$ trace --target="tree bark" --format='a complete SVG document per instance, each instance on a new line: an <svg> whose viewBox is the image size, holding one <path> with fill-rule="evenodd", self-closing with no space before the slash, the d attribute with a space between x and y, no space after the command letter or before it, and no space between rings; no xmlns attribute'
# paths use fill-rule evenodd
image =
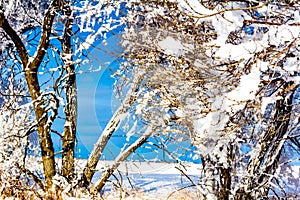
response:
<svg viewBox="0 0 300 200"><path fill-rule="evenodd" d="M218 195L218 199L229 199L229 197L231 189L231 178L230 169L228 168L223 168L221 169L220 170L220 183L221 181L220 190Z"/></svg>
<svg viewBox="0 0 300 200"><path fill-rule="evenodd" d="M248 184L247 191L252 191L246 193L242 188L239 191L241 198L245 198L250 197L254 198L258 195L263 197L267 197L270 187L270 183L275 172L276 172L279 162L280 157L284 144L288 137L289 132L288 129L291 115L292 111L293 97L296 87L297 86L291 87L293 86L294 82L288 82L283 85L281 95L282 99L277 100L275 104L275 108L274 121L270 125L268 130L258 143L260 153L255 157L251 159L248 165L248 171L247 173L252 175L248 180ZM259 192L253 189L258 187L260 190ZM285 88L289 88L293 87L288 91L285 90Z"/></svg>
<svg viewBox="0 0 300 200"><path fill-rule="evenodd" d="M263 171L259 177L257 183L261 185L265 185L264 194L262 195L267 196L270 188L270 177L265 175L272 175L276 172L281 154L284 144L288 137L289 132L288 130L290 122L292 112L293 104L293 97L297 87L292 85L295 83L291 81L284 84L284 88L288 88L292 87L291 90L282 92L282 99L277 100L275 106L276 112L274 116L275 121L273 126L276 127L267 134L272 136L269 138L267 140L269 144L268 146L266 159L264 163Z"/></svg>
<svg viewBox="0 0 300 200"><path fill-rule="evenodd" d="M69 180L73 179L74 171L74 163L75 151L74 153L76 136L77 120L77 96L76 75L75 68L72 56L72 46L71 42L73 19L72 12L70 6L70 0L64 1L63 13L66 17L65 27L64 31L62 44L63 52L63 56L64 66L67 74L66 79L65 89L66 95L66 105L64 110L66 117L64 128L64 132L62 140L62 172L63 176Z"/></svg>
<svg viewBox="0 0 300 200"><path fill-rule="evenodd" d="M43 106L43 102L37 97L40 96L40 88L38 83L37 74L38 73L31 73L31 71L26 71L26 79L32 100L34 101L34 110L36 115L36 119L38 122L38 135L41 151L46 185L50 187L52 184L52 179L54 176L56 172L55 173L55 168L54 151L53 144L50 132L51 126L47 121L47 112Z"/></svg>
<svg viewBox="0 0 300 200"><path fill-rule="evenodd" d="M9 24L2 10L0 10L0 26L4 31L12 40L21 59L22 64L25 72L25 76L30 94L33 102L34 110L38 124L38 134L42 157L43 166L45 179L47 188L52 186L52 179L56 173L55 168L54 151L53 144L50 132L51 128L51 123L48 123L47 111L44 107L39 84L37 72L39 67L42 62L48 48L49 44L49 39L51 32L51 30L56 12L58 9L59 0L53 0L46 13L43 22L41 36L38 47L34 56L30 61L29 56L27 52L26 48L21 39L11 26Z"/></svg>

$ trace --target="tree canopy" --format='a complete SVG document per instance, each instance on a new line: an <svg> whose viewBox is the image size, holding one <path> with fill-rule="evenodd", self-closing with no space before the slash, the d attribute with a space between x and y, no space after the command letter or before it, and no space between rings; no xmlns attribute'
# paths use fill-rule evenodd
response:
<svg viewBox="0 0 300 200"><path fill-rule="evenodd" d="M166 138L175 142L190 140L197 150L193 160L201 162L202 170L198 182L194 184L200 199L251 199L289 196L298 194L298 177L289 172L299 160L299 46L300 26L299 1L209 1L169 0L163 1L125 0L89 1L47 0L38 2L17 0L7 2L3 0L0 4L0 53L1 73L0 100L1 104L0 123L4 127L1 133L1 166L9 166L13 159L14 168L1 169L3 187L10 187L14 191L26 191L34 181L38 186L38 190L52 198L59 198L52 191L60 191L69 196L75 196L84 189L87 196L98 197L105 184L121 163L146 142L154 148L156 144L149 142L149 137ZM100 136L84 167L78 168L74 152L77 132L77 77L82 73L83 65L91 59L90 51L113 34L119 37L123 52L116 56L120 68L112 74L115 78L114 88L120 104ZM128 138L135 136L136 140L125 144L113 165L104 169L99 180L92 182L98 161L112 136L121 124L127 124L124 129ZM63 147L56 153L53 143L53 134L59 135ZM63 121L62 133L54 129L53 123L59 120ZM37 133L38 145L34 146L29 137ZM15 173L11 179L6 180L7 173L13 169ZM13 182L17 180L22 187L14 189ZM37 169L33 163L41 163L42 169ZM14 195L3 189L2 194L9 196ZM62 155L60 160L55 159L56 154ZM99 63L100 67L107 67L104 63ZM170 151L168 156L177 156Z"/></svg>

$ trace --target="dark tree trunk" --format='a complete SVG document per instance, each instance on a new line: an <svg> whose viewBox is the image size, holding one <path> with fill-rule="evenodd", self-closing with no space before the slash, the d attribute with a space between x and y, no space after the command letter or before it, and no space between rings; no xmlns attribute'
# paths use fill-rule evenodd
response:
<svg viewBox="0 0 300 200"><path fill-rule="evenodd" d="M274 117L274 123L273 125L274 129L271 129L268 133L266 141L269 141L268 150L269 154L265 163L266 166L264 172L259 176L258 180L258 184L262 184L268 182L269 177L263 175L266 174L272 175L276 172L279 162L280 157L284 146L282 143L287 139L288 129L292 112L293 104L293 98L296 88L293 82L289 82L284 84L284 88L288 88L292 87L291 90L282 92L282 99L277 100L275 106L276 111ZM265 188L263 196L267 196L268 195L270 184L266 184L269 186Z"/></svg>
<svg viewBox="0 0 300 200"><path fill-rule="evenodd" d="M254 198L258 195L267 198L270 188L270 176L275 174L278 166L282 150L284 147L284 143L288 137L288 129L290 122L290 118L292 113L293 97L296 87L293 82L288 82L283 85L281 96L282 98L276 101L275 106L275 112L273 122L269 125L268 130L265 134L263 138L259 142L261 146L259 156L252 160L250 162L248 166L250 174L254 175L248 180L249 184L247 190L252 192L247 194L240 189L240 194L241 198L251 197ZM253 189L255 188L259 188L259 191ZM286 88L290 88L287 92ZM255 176L256 173L259 176Z"/></svg>
<svg viewBox="0 0 300 200"><path fill-rule="evenodd" d="M63 59L65 66L65 68L67 75L65 87L66 95L66 105L64 110L66 117L64 128L64 132L62 142L63 147L62 160L62 170L63 176L70 180L71 180L74 174L74 163L75 151L74 153L76 136L77 118L77 93L75 68L72 56L73 51L72 50L71 37L73 33L72 32L73 18L69 0L64 1L63 12L66 17L65 27L64 31L62 44L63 50Z"/></svg>
<svg viewBox="0 0 300 200"><path fill-rule="evenodd" d="M48 118L47 111L44 106L44 101L41 96L41 93L38 79L37 72L43 60L49 45L49 39L54 20L56 13L59 8L59 0L53 0L46 13L45 13L39 45L35 55L31 61L29 61L29 57L26 48L18 35L9 24L2 10L0 10L0 26L4 31L12 40L21 59L22 64L25 72L25 76L30 94L33 102L34 110L38 124L38 134L41 152L45 178L46 184L48 188L52 186L52 179L56 172L55 168L54 151L53 144L50 132L52 123L48 122Z"/></svg>
<svg viewBox="0 0 300 200"><path fill-rule="evenodd" d="M36 115L36 119L38 122L38 136L41 150L44 172L44 173L46 184L49 188L52 184L52 179L54 176L56 172L55 173L55 168L54 151L53 144L50 132L50 127L51 125L47 123L47 112L43 106L43 101L39 99L40 95L40 90L37 77L37 73L34 73L30 71L26 71L26 78L31 97L34 102L34 110Z"/></svg>
<svg viewBox="0 0 300 200"><path fill-rule="evenodd" d="M218 199L229 199L229 197L231 189L231 172L230 168L224 168L220 169L220 183L221 181L219 196L218 194Z"/></svg>

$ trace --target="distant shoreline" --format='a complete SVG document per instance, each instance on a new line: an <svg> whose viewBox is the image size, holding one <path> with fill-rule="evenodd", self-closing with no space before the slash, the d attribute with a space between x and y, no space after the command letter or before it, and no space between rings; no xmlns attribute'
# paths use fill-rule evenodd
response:
<svg viewBox="0 0 300 200"><path fill-rule="evenodd" d="M182 172L178 169L180 169L185 173L190 175L194 175L198 174L198 176L201 172L202 165L189 162L175 163L164 162L142 161L123 161L118 168L118 171L122 173L147 174L182 174ZM111 166L114 162L113 160L99 160L98 164L96 168L97 171L103 171L107 168ZM87 159L78 158L76 159L77 163L77 167L82 168L84 167L87 161ZM62 160L59 157L58 160Z"/></svg>

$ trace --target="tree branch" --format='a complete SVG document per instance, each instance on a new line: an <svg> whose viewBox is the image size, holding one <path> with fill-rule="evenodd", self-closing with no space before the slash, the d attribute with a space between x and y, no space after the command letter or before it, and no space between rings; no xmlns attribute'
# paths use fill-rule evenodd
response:
<svg viewBox="0 0 300 200"><path fill-rule="evenodd" d="M53 0L50 6L45 15L42 28L42 32L41 37L38 48L34 56L34 57L33 61L28 64L28 68L32 71L36 72L42 61L48 48L50 40L49 40L53 23L55 16L57 10L58 12L59 6L59 0ZM26 67L27 67L27 65L23 66Z"/></svg>
<svg viewBox="0 0 300 200"><path fill-rule="evenodd" d="M95 169L105 147L112 135L117 129L119 125L122 121L122 115L124 115L133 104L136 100L136 93L138 89L140 82L142 79L143 75L140 76L136 78L135 78L132 84L132 86L128 92L127 95L124 100L107 125L98 140L95 144L93 150L90 155L88 159L88 161L84 169L83 175L81 179L79 184L81 185L88 186L91 181L93 176L95 172Z"/></svg>
<svg viewBox="0 0 300 200"><path fill-rule="evenodd" d="M27 66L28 62L28 56L27 51L21 39L13 28L12 28L4 15L4 14L3 10L0 10L0 26L9 37L10 37L14 44L21 59L23 66Z"/></svg>
<svg viewBox="0 0 300 200"><path fill-rule="evenodd" d="M119 154L117 158L115 159L114 164L105 171L99 181L96 182L94 187L91 188L91 192L95 194L103 188L108 179L114 172L125 159L133 152L143 144L147 141L147 140L153 133L153 132L155 129L156 128L151 125L145 130L145 133L132 144L125 150Z"/></svg>

